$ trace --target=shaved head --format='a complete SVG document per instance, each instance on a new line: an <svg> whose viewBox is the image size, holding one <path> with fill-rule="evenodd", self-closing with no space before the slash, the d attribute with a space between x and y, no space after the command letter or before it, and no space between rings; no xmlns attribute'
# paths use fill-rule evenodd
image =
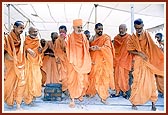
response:
<svg viewBox="0 0 168 115"><path fill-rule="evenodd" d="M29 36L32 38L36 38L38 34L38 29L35 27L30 27L29 30Z"/></svg>
<svg viewBox="0 0 168 115"><path fill-rule="evenodd" d="M126 34L127 28L126 24L121 24L119 27L119 34L120 36L124 36Z"/></svg>
<svg viewBox="0 0 168 115"><path fill-rule="evenodd" d="M29 32L36 30L37 30L37 28L32 26L29 28Z"/></svg>
<svg viewBox="0 0 168 115"><path fill-rule="evenodd" d="M119 27L127 28L126 24L121 24Z"/></svg>

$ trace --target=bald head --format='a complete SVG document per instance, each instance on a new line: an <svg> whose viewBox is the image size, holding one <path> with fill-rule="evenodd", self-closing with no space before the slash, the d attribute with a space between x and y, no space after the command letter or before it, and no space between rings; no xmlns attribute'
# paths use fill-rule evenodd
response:
<svg viewBox="0 0 168 115"><path fill-rule="evenodd" d="M30 27L29 30L29 36L33 39L37 37L38 33L38 29L35 27Z"/></svg>
<svg viewBox="0 0 168 115"><path fill-rule="evenodd" d="M54 43L57 38L58 38L58 33L56 32L52 32L51 35L52 42Z"/></svg>
<svg viewBox="0 0 168 115"><path fill-rule="evenodd" d="M122 24L118 27L127 28L126 24Z"/></svg>
<svg viewBox="0 0 168 115"><path fill-rule="evenodd" d="M119 35L123 36L124 35L126 34L127 28L126 24L121 24L119 27Z"/></svg>

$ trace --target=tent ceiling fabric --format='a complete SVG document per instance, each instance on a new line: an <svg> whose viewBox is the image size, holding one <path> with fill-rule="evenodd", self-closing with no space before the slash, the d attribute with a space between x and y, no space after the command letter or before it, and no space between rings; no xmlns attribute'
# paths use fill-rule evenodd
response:
<svg viewBox="0 0 168 115"><path fill-rule="evenodd" d="M134 19L141 18L143 19L145 25L145 29L154 27L165 23L165 3L161 2L153 3L152 2L148 3L136 3L108 2L100 2L96 3L92 2L93 3L84 2L86 3L78 2L59 2L42 2L28 3L24 2L18 3L9 3L5 2L3 5L3 9L4 15L3 15L5 28L7 31L8 27L9 19L8 7L10 10L10 24L12 28L12 25L15 21L20 20L24 21L27 25L26 26L25 32L27 31L29 27L33 25L37 27L39 30L40 36L41 38L50 39L50 33L54 31L58 31L59 25L63 25L67 26L68 33L69 33L73 31L72 27L72 23L73 19L75 19L79 18L83 19L83 30L84 30L88 29L93 35L94 33L95 17L95 4L97 4L97 16L96 20L104 25L104 33L110 34L109 35L113 38L117 33L118 35L118 26L123 23L127 24L128 29L128 33L131 33L131 4L135 5L134 6ZM11 4L7 7L8 5L6 4Z"/></svg>

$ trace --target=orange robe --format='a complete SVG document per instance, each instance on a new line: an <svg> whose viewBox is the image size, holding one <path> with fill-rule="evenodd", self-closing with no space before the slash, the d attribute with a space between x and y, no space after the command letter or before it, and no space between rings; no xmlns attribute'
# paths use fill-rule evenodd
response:
<svg viewBox="0 0 168 115"><path fill-rule="evenodd" d="M156 79L156 83L158 91L160 91L163 95L164 93L164 77L159 75L155 75Z"/></svg>
<svg viewBox="0 0 168 115"><path fill-rule="evenodd" d="M156 102L158 98L157 94L157 90L155 77L154 74L163 75L164 73L164 59L163 52L156 46L148 32L144 31L143 32L139 37L135 34L132 35L132 38L129 39L128 44L128 50L136 50L140 52L142 52L148 56L148 61L143 60L140 56L136 55L135 54L134 60L135 60L134 64L133 79L133 83L131 87L131 95L130 100L133 105L143 104L150 100L153 102Z"/></svg>
<svg viewBox="0 0 168 115"><path fill-rule="evenodd" d="M68 36L66 51L67 55L68 61L70 64L68 71L68 88L70 95L71 98L78 98L84 95L85 95L86 90L88 86L88 75L86 75L90 72L91 68L91 60L89 50L89 43L85 35L83 34L75 34L74 32Z"/></svg>
<svg viewBox="0 0 168 115"><path fill-rule="evenodd" d="M92 63L92 67L91 71L89 75L89 87L87 91L87 94L94 96L96 93L96 91L101 98L101 99L106 100L109 95L108 91L110 87L112 89L116 88L115 87L114 84L113 67L113 59L115 55L114 48L112 44L111 39L108 35L104 34L105 35L100 36L90 43L90 46L98 45L101 49L102 50L90 51L90 52Z"/></svg>
<svg viewBox="0 0 168 115"><path fill-rule="evenodd" d="M44 61L46 57L47 57L49 56L45 56L44 53L47 48L46 45L47 47L47 42L43 48L42 46L42 64L41 68L42 78L42 85L45 85L46 83L47 78L46 73L42 68L44 64L45 63L48 61Z"/></svg>
<svg viewBox="0 0 168 115"><path fill-rule="evenodd" d="M119 92L121 89L124 93L125 92L129 90L129 72L131 69L132 59L132 55L128 52L127 47L127 42L128 40L131 36L128 34L126 34L126 35L122 37L119 35L115 36L114 39L115 56L114 63L114 73L115 87L116 93L120 93Z"/></svg>
<svg viewBox="0 0 168 115"><path fill-rule="evenodd" d="M163 94L164 94L164 77L159 75L155 75L156 79L156 82L158 90L159 91ZM164 48L163 47L159 47L161 50L162 51L164 52Z"/></svg>
<svg viewBox="0 0 168 115"><path fill-rule="evenodd" d="M26 58L26 80L27 84L26 82L26 87L24 95L24 100L26 104L30 104L32 101L34 97L38 97L41 96L42 92L41 93L42 89L42 84L41 79L42 81L42 76L40 68L42 65L41 53L38 52L38 48L40 47L40 43L38 38L31 39L28 35L25 40L25 44L24 45L26 53L27 51ZM29 48L35 52L37 56L33 57L27 52L28 47Z"/></svg>
<svg viewBox="0 0 168 115"><path fill-rule="evenodd" d="M66 50L66 45L65 40L62 40L62 38L58 37L55 42L56 48L55 46L55 51L56 59L57 57L60 61L61 62L57 64L59 68L58 69L60 77L60 79L62 82L62 91L68 90L66 89L68 88L67 84L68 66L69 64L67 59Z"/></svg>
<svg viewBox="0 0 168 115"><path fill-rule="evenodd" d="M46 84L55 83L59 83L60 77L59 79L58 66L56 62L56 58L54 55L54 57L47 55L44 54L43 59L43 63L42 68L41 68L46 75L46 82L45 82ZM55 48L55 43L54 45L52 41L48 41L44 48L43 54L47 48L51 49L53 52L55 56L54 50Z"/></svg>
<svg viewBox="0 0 168 115"><path fill-rule="evenodd" d="M13 31L8 34L10 35L6 35L4 38L4 50L7 52L4 57L6 71L5 72L4 90L4 101L9 105L14 105L14 101L16 101L17 104L21 104L25 87L25 79L24 72L25 63L23 47L23 42L22 38L17 38L16 34Z"/></svg>

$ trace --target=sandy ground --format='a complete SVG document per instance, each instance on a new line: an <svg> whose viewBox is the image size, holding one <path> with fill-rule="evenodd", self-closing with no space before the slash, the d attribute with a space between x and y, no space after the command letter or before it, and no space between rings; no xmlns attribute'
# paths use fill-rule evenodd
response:
<svg viewBox="0 0 168 115"><path fill-rule="evenodd" d="M21 111L16 111L16 106L15 104L12 108L7 106L4 102L2 105L2 112L5 113L13 113L17 112L22 113L75 113L73 112L78 113L128 113L147 112L154 112L165 113L166 111L166 106L165 101L163 97L159 96L158 99L157 104L156 102L157 111L151 111L151 103L150 101L143 105L136 106L138 107L138 110L132 110L130 101L129 100L122 97L123 96L111 98L110 97L107 99L108 105L103 104L100 100L99 96L97 94L96 96L92 98L84 97L84 99L81 103L79 100L75 100L76 105L75 108L70 108L69 105L70 100L69 97L63 94L62 97L62 101L43 101L43 93L41 97L37 98L36 99L33 106L27 105L23 103L21 106L22 106L23 110ZM44 91L44 88L43 89Z"/></svg>

